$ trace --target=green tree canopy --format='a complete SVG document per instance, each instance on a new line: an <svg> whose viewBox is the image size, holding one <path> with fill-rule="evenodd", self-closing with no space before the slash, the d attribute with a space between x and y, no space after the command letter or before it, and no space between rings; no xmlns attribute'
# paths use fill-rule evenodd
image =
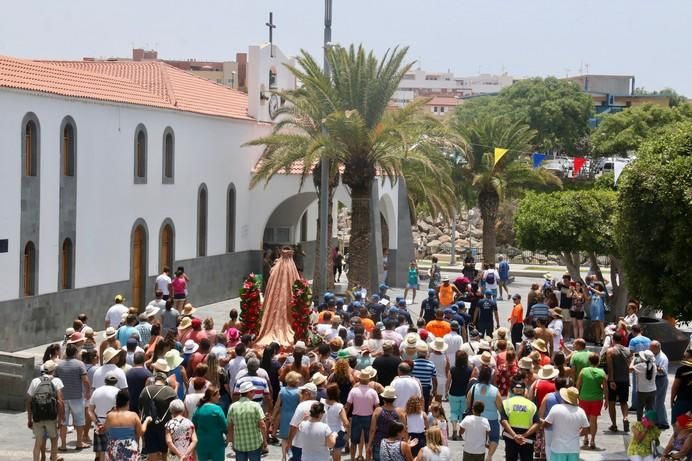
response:
<svg viewBox="0 0 692 461"><path fill-rule="evenodd" d="M537 132L533 143L538 149L564 151L572 153L583 148L584 138L590 133L588 124L593 112L593 104L591 96L581 90L576 83L551 77L546 78L534 78L522 80L502 90L497 97L499 105L509 109L514 119L523 123Z"/></svg>
<svg viewBox="0 0 692 461"><path fill-rule="evenodd" d="M619 199L616 240L629 280L629 289L636 296L640 297L644 304L661 308L666 312L679 318L690 319L692 315L692 299L689 294L692 289L692 272L690 268L690 256L692 252L692 122L679 122L669 126L659 134L644 142L638 151L638 158L626 168L618 183Z"/></svg>
<svg viewBox="0 0 692 461"><path fill-rule="evenodd" d="M686 119L692 119L692 111L689 103L673 108L650 104L629 108L619 113L603 115L598 126L591 136L591 140L593 147L593 155L598 156L627 156L629 152L635 152L644 140L648 137L656 134L669 124Z"/></svg>

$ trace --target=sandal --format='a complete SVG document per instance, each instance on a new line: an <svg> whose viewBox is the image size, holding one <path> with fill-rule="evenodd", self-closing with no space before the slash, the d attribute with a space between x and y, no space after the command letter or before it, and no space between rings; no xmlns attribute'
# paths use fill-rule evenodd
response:
<svg viewBox="0 0 692 461"><path fill-rule="evenodd" d="M608 429L608 431L613 432L618 432L618 430L617 425L611 425Z"/></svg>

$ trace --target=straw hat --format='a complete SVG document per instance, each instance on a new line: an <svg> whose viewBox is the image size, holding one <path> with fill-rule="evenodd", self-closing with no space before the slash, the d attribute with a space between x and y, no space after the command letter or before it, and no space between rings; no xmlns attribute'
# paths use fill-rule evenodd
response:
<svg viewBox="0 0 692 461"><path fill-rule="evenodd" d="M107 339L111 339L115 337L117 333L117 331L113 326L109 327L105 330L105 338Z"/></svg>
<svg viewBox="0 0 692 461"><path fill-rule="evenodd" d="M546 364L541 368L537 374L538 379L549 380L554 378L559 375L559 370L554 367L550 364Z"/></svg>
<svg viewBox="0 0 692 461"><path fill-rule="evenodd" d="M396 391L394 387L390 386L388 386L384 388L383 392L380 393L380 396L384 399L396 399L397 397Z"/></svg>
<svg viewBox="0 0 692 461"><path fill-rule="evenodd" d="M150 304L149 306L148 304L143 314L148 318L151 317L155 316L160 310L160 308L156 306Z"/></svg>
<svg viewBox="0 0 692 461"><path fill-rule="evenodd" d="M159 358L153 365L154 370L162 372L167 373L170 371L170 367L167 360L164 358Z"/></svg>
<svg viewBox="0 0 692 461"><path fill-rule="evenodd" d="M500 338L501 334L504 334L504 336L506 339L509 332L509 330L505 327L498 327L493 333L493 339L497 340L498 339Z"/></svg>
<svg viewBox="0 0 692 461"><path fill-rule="evenodd" d="M108 363L119 355L120 351L115 349L116 348L109 347L104 350L103 355L103 362L104 364Z"/></svg>
<svg viewBox="0 0 692 461"><path fill-rule="evenodd" d="M199 346L194 340L190 339L187 339L183 347L183 353L187 354L191 354L197 351L199 347Z"/></svg>
<svg viewBox="0 0 692 461"><path fill-rule="evenodd" d="M437 336L430 346L430 349L440 352L445 352L448 348L448 344L445 343L443 338L442 337L438 337Z"/></svg>
<svg viewBox="0 0 692 461"><path fill-rule="evenodd" d="M492 361L492 357L490 353L491 352L485 351L480 356L480 361L483 365L490 366Z"/></svg>
<svg viewBox="0 0 692 461"><path fill-rule="evenodd" d="M165 353L164 357L168 364L171 369L175 369L184 361L177 349L173 349Z"/></svg>
<svg viewBox="0 0 692 461"><path fill-rule="evenodd" d="M192 320L188 317L184 317L181 321L178 327L178 330L184 330L188 328L192 327Z"/></svg>
<svg viewBox="0 0 692 461"><path fill-rule="evenodd" d="M405 339L405 347L408 348L415 348L418 342L418 336L414 333L408 333Z"/></svg>
<svg viewBox="0 0 692 461"><path fill-rule="evenodd" d="M531 358L527 356L522 358L518 361L518 365L519 369L529 370L533 370L533 362Z"/></svg>
<svg viewBox="0 0 692 461"><path fill-rule="evenodd" d="M573 387L566 388L560 389L559 393L561 398L566 402L572 405L578 405L579 392L577 388Z"/></svg>
<svg viewBox="0 0 692 461"><path fill-rule="evenodd" d="M196 311L197 309L190 303L186 303L183 307L182 314L185 315L189 315Z"/></svg>
<svg viewBox="0 0 692 461"><path fill-rule="evenodd" d="M491 346L489 341L484 339L479 342L478 350L491 350Z"/></svg>
<svg viewBox="0 0 692 461"><path fill-rule="evenodd" d="M552 316L560 318L563 318L562 311L562 309L558 307L556 307L549 310L549 311Z"/></svg>
<svg viewBox="0 0 692 461"><path fill-rule="evenodd" d="M546 354L548 350L545 341L540 338L535 340L531 343L532 348L533 348Z"/></svg>
<svg viewBox="0 0 692 461"><path fill-rule="evenodd" d="M420 353L427 353L429 348L428 347L427 343L423 342L421 342L416 345L416 351Z"/></svg>
<svg viewBox="0 0 692 461"><path fill-rule="evenodd" d="M553 274L549 273L551 272L545 272L547 273L543 274L543 278L549 281L553 279Z"/></svg>
<svg viewBox="0 0 692 461"><path fill-rule="evenodd" d="M362 379L370 379L374 378L377 374L377 370L376 370L371 366L369 366L360 371L359 378Z"/></svg>
<svg viewBox="0 0 692 461"><path fill-rule="evenodd" d="M312 383L318 386L325 382L327 379L327 377L319 372L317 372L313 374L311 379Z"/></svg>

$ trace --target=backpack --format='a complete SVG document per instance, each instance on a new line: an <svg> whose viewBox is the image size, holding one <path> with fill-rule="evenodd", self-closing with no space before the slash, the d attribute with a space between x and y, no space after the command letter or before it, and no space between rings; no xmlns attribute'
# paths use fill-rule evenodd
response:
<svg viewBox="0 0 692 461"><path fill-rule="evenodd" d="M57 393L55 387L52 382L53 376L45 375L40 377L40 381L31 399L31 406L33 421L36 422L56 420L58 416L57 401Z"/></svg>
<svg viewBox="0 0 692 461"><path fill-rule="evenodd" d="M491 271L489 271L486 275L485 280L486 284L490 284L492 285L496 283L495 273Z"/></svg>
<svg viewBox="0 0 692 461"><path fill-rule="evenodd" d="M155 393L153 398L149 390L149 385L145 388L149 401L146 412L142 408L142 421L145 416L151 416L153 424L159 424L165 419L167 415L169 410L167 408L162 418L158 418L158 410L155 402L155 398L164 390L165 386L163 386Z"/></svg>

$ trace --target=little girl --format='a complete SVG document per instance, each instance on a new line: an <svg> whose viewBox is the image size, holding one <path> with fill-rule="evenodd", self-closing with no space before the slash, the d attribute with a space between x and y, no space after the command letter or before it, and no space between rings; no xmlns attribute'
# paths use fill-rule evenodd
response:
<svg viewBox="0 0 692 461"><path fill-rule="evenodd" d="M428 420L423 409L423 397L413 396L407 402L405 410L406 416L406 427L410 440L417 439L418 441L417 445L412 446L411 449L413 457L415 458L420 450L425 446L425 432L428 427Z"/></svg>
<svg viewBox="0 0 692 461"><path fill-rule="evenodd" d="M439 427L442 437L443 445L448 447L448 422L443 408L440 402L434 401L430 406L430 411L428 415L428 427L432 427L435 426Z"/></svg>

